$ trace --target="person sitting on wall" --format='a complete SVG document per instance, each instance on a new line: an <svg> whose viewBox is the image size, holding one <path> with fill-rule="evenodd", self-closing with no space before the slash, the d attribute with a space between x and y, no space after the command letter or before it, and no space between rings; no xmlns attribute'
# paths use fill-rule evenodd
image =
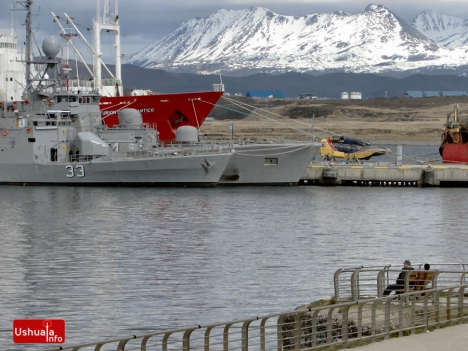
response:
<svg viewBox="0 0 468 351"><path fill-rule="evenodd" d="M402 272L401 272L396 280L396 284L392 284L387 286L383 292L383 296L389 296L392 291L397 290L404 290L404 281L405 275L411 270L415 270L411 267L411 263L409 260L405 260L404 263L404 267L402 268Z"/></svg>
<svg viewBox="0 0 468 351"><path fill-rule="evenodd" d="M419 279L421 280L418 283L422 286L424 287L425 286L432 280L433 276L433 274L429 272L425 272ZM429 271L430 269L430 265L429 263L425 263L424 265L424 269L425 271ZM422 293L421 296L425 296L425 293Z"/></svg>

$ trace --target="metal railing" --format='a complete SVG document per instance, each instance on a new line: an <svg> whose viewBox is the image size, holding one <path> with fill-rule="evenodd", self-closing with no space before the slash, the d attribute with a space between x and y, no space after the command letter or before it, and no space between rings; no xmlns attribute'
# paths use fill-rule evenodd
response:
<svg viewBox="0 0 468 351"><path fill-rule="evenodd" d="M106 350L179 351L200 350L207 351L224 350L258 350L262 351L273 350L317 350L334 345L341 345L347 347L353 342L374 341L382 339L389 339L392 335L401 336L406 333L414 334L419 329L426 331L430 328L438 328L444 325L459 324L468 321L464 307L467 285L456 286L434 289L399 295L401 299L395 301L394 297L368 299L338 304L298 310L230 322L196 326L188 328L158 332L72 346L55 348L50 351L67 350Z"/></svg>
<svg viewBox="0 0 468 351"><path fill-rule="evenodd" d="M396 265L390 264L383 266L364 266L340 269L335 272L334 277L334 296L336 302L341 302L361 299L370 296L381 296L380 290L380 286L385 286L394 283L398 275L401 271L401 264ZM438 274L436 277L436 286L442 287L465 283L465 272L468 272L468 266L464 263L435 263L431 265L431 270L437 270ZM416 270L423 270L424 264L417 264L412 266Z"/></svg>
<svg viewBox="0 0 468 351"><path fill-rule="evenodd" d="M372 266L366 267L362 266L360 267L340 269L335 272L334 277L335 301L338 302L356 300L370 296L377 296L376 286L379 271L391 269L391 265L387 266Z"/></svg>

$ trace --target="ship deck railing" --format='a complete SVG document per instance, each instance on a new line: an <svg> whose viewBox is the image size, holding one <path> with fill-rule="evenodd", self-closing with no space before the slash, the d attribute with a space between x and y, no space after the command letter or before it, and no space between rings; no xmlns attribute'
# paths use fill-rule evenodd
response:
<svg viewBox="0 0 468 351"><path fill-rule="evenodd" d="M284 137L256 139L252 138L234 138L232 139L228 138L224 135L210 134L208 138L206 137L202 138L201 143L212 143L225 144L240 145L263 144L305 144L303 143L316 144L320 141L312 140L311 138L303 137L292 138Z"/></svg>
<svg viewBox="0 0 468 351"><path fill-rule="evenodd" d="M159 330L149 333L122 336L111 340L91 341L92 335L81 344L71 346L65 345L57 346L50 351L67 350L145 350L178 351L201 350L205 351L252 350L270 351L287 350L319 350L331 347L350 348L354 346L361 346L367 343L403 336L468 322L467 295L467 284L425 290L423 297L419 292L401 294L399 300L392 296L383 298L375 297L314 307L305 306L289 311L224 322L167 330Z"/></svg>
<svg viewBox="0 0 468 351"><path fill-rule="evenodd" d="M138 151L118 152L111 152L105 156L97 156L79 155L78 159L76 159L76 162L83 161L91 162L93 158L102 158L104 161L109 160L115 161L115 160L132 158L137 159L172 158L177 157L200 156L207 156L219 154L226 154L230 151L225 148L220 148L216 149L210 148L170 148L164 147L166 148L158 148Z"/></svg>
<svg viewBox="0 0 468 351"><path fill-rule="evenodd" d="M155 123L144 123L140 125L142 126L127 126L115 125L114 127L100 126L97 127L97 132L116 133L120 133L124 131L140 132L144 132L149 130L150 129L154 129L155 132L157 130L156 125Z"/></svg>
<svg viewBox="0 0 468 351"><path fill-rule="evenodd" d="M94 80L78 79L70 79L68 82L68 87L71 88L85 89L94 90L95 86L95 84ZM101 84L104 86L111 86L122 85L122 81L118 79L110 78L106 78L101 80Z"/></svg>

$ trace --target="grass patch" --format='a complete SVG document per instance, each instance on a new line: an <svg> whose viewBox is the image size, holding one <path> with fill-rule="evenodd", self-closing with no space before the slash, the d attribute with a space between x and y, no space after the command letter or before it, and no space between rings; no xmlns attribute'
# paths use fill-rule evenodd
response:
<svg viewBox="0 0 468 351"><path fill-rule="evenodd" d="M333 297L329 300L322 299L311 303L305 306L304 307L308 309L312 309L314 308L328 306L333 305L336 303L334 297Z"/></svg>
<svg viewBox="0 0 468 351"><path fill-rule="evenodd" d="M288 117L292 119L299 118L311 118L314 114L316 118L317 117L323 117L327 116L332 115L335 109L333 105L311 105L307 106L300 106L286 107L283 112L284 116Z"/></svg>

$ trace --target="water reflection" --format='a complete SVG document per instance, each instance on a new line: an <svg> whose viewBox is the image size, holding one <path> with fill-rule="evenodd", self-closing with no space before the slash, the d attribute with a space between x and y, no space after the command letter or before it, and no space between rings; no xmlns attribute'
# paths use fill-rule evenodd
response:
<svg viewBox="0 0 468 351"><path fill-rule="evenodd" d="M0 187L3 231L0 248L1 273L0 308L3 312L0 328L0 343L14 349L11 343L11 321L17 318L64 318L67 323L67 345L148 331L222 321L293 309L298 305L322 298L329 298L333 293L333 272L342 267L400 262L407 257L414 262L444 262L463 261L467 247L464 232L467 222L462 210L467 207L464 190L454 189L305 187L277 188L157 189L107 188Z"/></svg>

